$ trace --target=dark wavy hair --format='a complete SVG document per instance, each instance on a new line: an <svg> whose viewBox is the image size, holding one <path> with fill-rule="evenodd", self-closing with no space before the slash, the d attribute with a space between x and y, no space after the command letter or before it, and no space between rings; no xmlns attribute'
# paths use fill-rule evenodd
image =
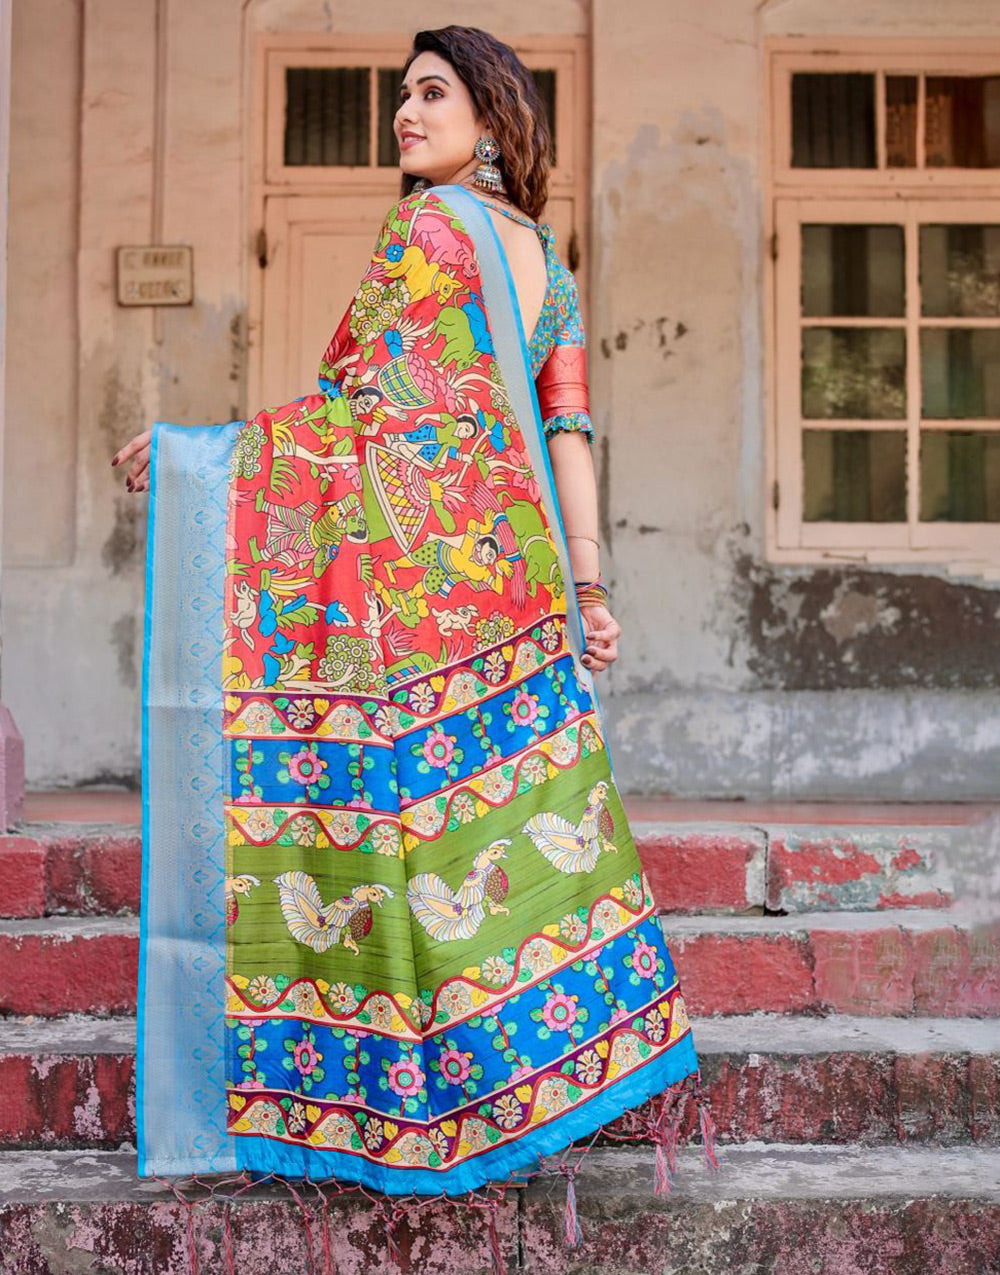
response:
<svg viewBox="0 0 1000 1275"><path fill-rule="evenodd" d="M533 219L539 219L546 203L551 162L551 139L546 112L532 75L511 47L478 28L453 25L439 29L417 32L403 71L404 77L415 58L423 52L435 52L450 63L470 93L476 111L500 146L499 165L509 199ZM402 175L401 193L404 197L412 191L418 176Z"/></svg>

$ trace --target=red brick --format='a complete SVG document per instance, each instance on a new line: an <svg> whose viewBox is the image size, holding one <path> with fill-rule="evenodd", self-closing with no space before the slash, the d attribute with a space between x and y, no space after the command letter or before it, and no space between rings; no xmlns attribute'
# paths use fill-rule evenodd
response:
<svg viewBox="0 0 1000 1275"><path fill-rule="evenodd" d="M47 871L47 911L83 915L109 915L138 912L141 871L141 842L139 836L128 834L85 834L55 837L48 842Z"/></svg>
<svg viewBox="0 0 1000 1275"><path fill-rule="evenodd" d="M895 1079L898 1096L898 1134L901 1141L954 1143L968 1140L971 1133L971 1117L966 1058L925 1052L911 1055L898 1055L895 1060Z"/></svg>
<svg viewBox="0 0 1000 1275"><path fill-rule="evenodd" d="M950 927L914 933L914 1009L916 1013L950 1016L989 1017L1000 1015L1000 921L966 930Z"/></svg>
<svg viewBox="0 0 1000 1275"><path fill-rule="evenodd" d="M735 1199L720 1190L716 1202L644 1199L640 1191L628 1199L602 1198L592 1200L583 1183L576 1186L576 1201L583 1237L582 1245L568 1254L564 1244L564 1191L529 1196L524 1200L521 1250L530 1254L532 1275L645 1275L649 1272L772 1272L777 1275L991 1275L1000 1269L1000 1204L985 1199L907 1198L873 1199Z"/></svg>
<svg viewBox="0 0 1000 1275"><path fill-rule="evenodd" d="M740 1013L754 1011L794 1012L812 1006L815 1000L809 951L805 939L792 935L716 934L670 935L668 923L664 928L684 991L686 1005L693 1014Z"/></svg>
<svg viewBox="0 0 1000 1275"><path fill-rule="evenodd" d="M0 933L0 1012L10 1014L34 1014L46 1016L77 1012L107 1014L134 1010L136 1002L138 939L135 935L115 933L71 936L56 932L37 934Z"/></svg>
<svg viewBox="0 0 1000 1275"><path fill-rule="evenodd" d="M0 1055L0 1091L4 1096L0 1107L0 1148L61 1147L113 1147L134 1139L134 1057L126 1055L98 1054L90 1055L48 1056Z"/></svg>
<svg viewBox="0 0 1000 1275"><path fill-rule="evenodd" d="M914 961L910 937L896 926L878 930L812 930L811 945L815 963L815 990L818 1003L833 1011L847 1014L888 1015L913 1012L913 983Z"/></svg>
<svg viewBox="0 0 1000 1275"><path fill-rule="evenodd" d="M755 1065L750 1065L747 1055L723 1059L717 1073L709 1066L704 1068L712 1113L721 1137L728 1141L762 1141L834 1143L895 1141L896 1135L896 1099L892 1061L887 1055L846 1052L821 1055L754 1055Z"/></svg>
<svg viewBox="0 0 1000 1275"><path fill-rule="evenodd" d="M921 852L897 829L871 829L848 834L819 836L788 832L774 833L769 840L767 859L767 906L774 910L804 911L815 909L872 910L899 907L946 907L952 902L950 895L929 879L928 851ZM915 887L926 883L927 889L906 889L912 883Z"/></svg>
<svg viewBox="0 0 1000 1275"><path fill-rule="evenodd" d="M32 837L16 835L0 836L0 915L7 917L29 918L43 916L45 909L45 845Z"/></svg>
<svg viewBox="0 0 1000 1275"><path fill-rule="evenodd" d="M638 835L636 845L658 906L662 911L685 913L709 909L743 911L762 904L762 898L749 899L747 893L747 869L756 854L763 854L763 845L745 836L722 833L657 833Z"/></svg>
<svg viewBox="0 0 1000 1275"><path fill-rule="evenodd" d="M991 1144L1000 1142L1000 1055L971 1055L968 1061L968 1081L970 1118L970 1131L974 1141Z"/></svg>

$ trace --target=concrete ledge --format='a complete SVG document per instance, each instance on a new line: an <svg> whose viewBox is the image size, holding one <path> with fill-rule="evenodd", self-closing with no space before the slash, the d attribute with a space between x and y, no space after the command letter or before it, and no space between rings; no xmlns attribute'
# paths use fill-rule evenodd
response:
<svg viewBox="0 0 1000 1275"><path fill-rule="evenodd" d="M653 1195L653 1152L596 1148L582 1162L575 1193L583 1243L569 1250L564 1241L565 1188L561 1176L544 1179L508 1196L497 1212L498 1241L506 1270L561 1275L691 1275L695 1272L758 1272L785 1275L945 1275L987 1275L1000 1260L1000 1152L990 1150L817 1148L755 1145L720 1149L720 1170L709 1174L696 1147L682 1150L673 1188L666 1197ZM4 1275L98 1269L109 1275L189 1275L188 1210L164 1186L135 1179L135 1157L124 1153L59 1154L15 1153L0 1157L0 1224L5 1235L0 1267ZM300 1275L323 1272L321 1211L313 1200L309 1238L300 1209L277 1189L255 1187L230 1206L232 1267L225 1261L224 1202L199 1203L189 1217L200 1271L238 1271L242 1275ZM437 1201L404 1208L399 1231L402 1271L431 1275L486 1275L490 1268L482 1213ZM340 1272L389 1269L384 1220L370 1201L353 1192L332 1202L328 1214L332 1258Z"/></svg>

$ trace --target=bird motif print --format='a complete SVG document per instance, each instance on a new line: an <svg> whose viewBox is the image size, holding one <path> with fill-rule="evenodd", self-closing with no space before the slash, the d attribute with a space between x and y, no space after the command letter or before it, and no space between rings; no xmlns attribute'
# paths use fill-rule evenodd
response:
<svg viewBox="0 0 1000 1275"><path fill-rule="evenodd" d="M510 914L510 910L503 902L509 890L509 879L497 861L508 856L506 849L511 843L509 839L496 839L477 855L470 869L457 892L433 872L416 874L407 885L407 898L412 913L432 938L440 942L471 938L476 934L488 911L491 915Z"/></svg>
<svg viewBox="0 0 1000 1275"><path fill-rule="evenodd" d="M576 826L557 812L542 812L530 817L523 830L530 837L536 847L555 868L567 874L593 871L603 850L618 853L618 849L611 840L614 830L613 819L605 803L608 793L608 784L603 780L591 787L580 824Z"/></svg>
<svg viewBox="0 0 1000 1275"><path fill-rule="evenodd" d="M239 915L239 908L238 895L249 895L252 888L260 885L260 879L250 874L243 874L233 877L227 878L224 883L225 909L226 924L230 926L236 923Z"/></svg>
<svg viewBox="0 0 1000 1275"><path fill-rule="evenodd" d="M340 896L330 905L324 904L315 881L308 873L297 870L284 873L273 879L279 888L280 906L288 929L293 938L321 954L340 943L357 956L360 951L357 943L370 932L373 922L372 904L381 905L384 899L394 897L394 891L384 884L358 885L348 894Z"/></svg>

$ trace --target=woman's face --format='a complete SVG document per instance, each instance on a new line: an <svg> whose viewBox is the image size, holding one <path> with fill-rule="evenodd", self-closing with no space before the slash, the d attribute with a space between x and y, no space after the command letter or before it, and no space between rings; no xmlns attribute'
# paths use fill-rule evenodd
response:
<svg viewBox="0 0 1000 1275"><path fill-rule="evenodd" d="M449 62L436 53L428 51L418 55L408 68L401 92L401 102L394 118L394 132L400 147L400 167L405 174L427 178L431 184L446 184L459 181L474 170L478 163L473 148L484 131L477 117L470 93Z"/></svg>

